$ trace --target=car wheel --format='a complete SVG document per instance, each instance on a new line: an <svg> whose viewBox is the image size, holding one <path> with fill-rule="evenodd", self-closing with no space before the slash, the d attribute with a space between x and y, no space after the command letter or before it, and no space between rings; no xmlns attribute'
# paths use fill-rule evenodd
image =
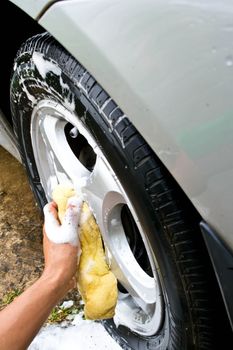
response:
<svg viewBox="0 0 233 350"><path fill-rule="evenodd" d="M211 276L198 226L199 218L183 193L140 134L118 106L87 71L49 35L46 33L29 39L20 49L16 58L11 83L11 104L13 120L23 162L26 168L32 189L41 208L51 197L52 189L58 183L70 181L77 187L81 186L85 198L91 207L102 232L108 263L118 279L119 298L114 319L103 321L106 328L124 349L167 349L171 350L200 349L214 349L214 335L211 293Z"/></svg>

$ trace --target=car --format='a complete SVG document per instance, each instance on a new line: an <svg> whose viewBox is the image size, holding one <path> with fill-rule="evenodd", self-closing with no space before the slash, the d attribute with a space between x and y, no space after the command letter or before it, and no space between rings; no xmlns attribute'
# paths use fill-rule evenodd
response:
<svg viewBox="0 0 233 350"><path fill-rule="evenodd" d="M1 57L1 87L0 106L10 125L7 129L13 140L12 127L16 136L16 146L27 172L31 187L41 209L52 197L53 188L59 183L70 183L81 192L91 208L100 227L107 261L118 281L119 295L114 319L102 321L107 330L123 349L178 350L219 349L223 342L232 341L233 311L233 194L232 189L233 155L233 101L232 97L233 75L233 24L232 20L233 4L227 0L202 1L196 0L92 0L86 1L12 0L1 3L2 15L11 22L10 32L1 22L1 34L5 35Z"/></svg>

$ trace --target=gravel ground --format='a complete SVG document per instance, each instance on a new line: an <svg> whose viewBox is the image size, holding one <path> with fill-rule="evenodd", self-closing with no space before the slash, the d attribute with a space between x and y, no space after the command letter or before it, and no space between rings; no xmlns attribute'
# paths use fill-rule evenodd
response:
<svg viewBox="0 0 233 350"><path fill-rule="evenodd" d="M32 283L41 273L43 266L42 241L42 219L34 198L29 186L25 172L21 164L13 158L13 157L0 146L0 282L0 304L6 294L15 289L22 290Z"/></svg>

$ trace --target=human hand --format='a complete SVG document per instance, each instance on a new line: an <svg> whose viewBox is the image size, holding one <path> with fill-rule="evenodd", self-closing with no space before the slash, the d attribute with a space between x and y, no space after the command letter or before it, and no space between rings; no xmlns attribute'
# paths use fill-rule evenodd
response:
<svg viewBox="0 0 233 350"><path fill-rule="evenodd" d="M45 267L43 275L49 276L59 284L60 288L64 287L67 291L75 285L75 272L76 274L78 260L81 253L78 232L78 226L81 208L82 204L82 200L75 197L73 197L68 200L66 211L62 225L58 218L57 206L55 202L48 203L44 208L45 221L43 230L44 234L43 245L45 261Z"/></svg>

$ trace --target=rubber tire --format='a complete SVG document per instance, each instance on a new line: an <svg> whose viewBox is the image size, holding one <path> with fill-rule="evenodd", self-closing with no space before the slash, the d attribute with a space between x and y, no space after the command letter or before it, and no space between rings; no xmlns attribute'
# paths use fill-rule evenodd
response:
<svg viewBox="0 0 233 350"><path fill-rule="evenodd" d="M121 326L117 329L112 321L104 321L105 327L124 349L140 350L145 349L158 350L215 349L214 308L215 301L211 300L215 286L212 279L212 273L198 225L200 219L183 193L128 118L121 118L124 114L112 99L101 111L101 107L110 97L86 70L59 44L47 33L29 39L20 49L17 55L11 82L11 106L14 126L23 162L26 168L32 189L41 208L46 202L46 197L42 187L33 154L30 131L30 122L33 106L42 99L48 98L63 104L68 100L74 99L76 112L81 117L85 115L83 121L97 141L118 177L135 209L153 249L158 265L158 271L164 293L165 307L165 315L163 325L156 336L144 337L135 334L126 328ZM62 79L70 88L65 94L60 85L59 77L51 72L44 78L40 75L33 61L32 56L34 52L42 53L44 58L62 69Z"/></svg>

